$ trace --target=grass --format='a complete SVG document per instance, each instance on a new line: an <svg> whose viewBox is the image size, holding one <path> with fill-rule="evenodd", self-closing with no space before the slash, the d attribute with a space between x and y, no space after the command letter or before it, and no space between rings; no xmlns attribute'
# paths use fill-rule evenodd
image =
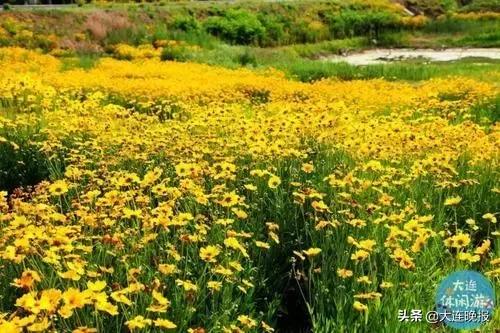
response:
<svg viewBox="0 0 500 333"><path fill-rule="evenodd" d="M65 71L70 70L77 68L82 68L80 69L88 70L94 67L98 62L100 58L98 54L94 54L81 54L75 57L67 57L61 58L61 71Z"/></svg>
<svg viewBox="0 0 500 333"><path fill-rule="evenodd" d="M279 65L276 67L282 69L286 72L302 81L312 81L324 78L337 78L342 80L365 79L383 78L389 80L397 80L420 81L438 77L457 76L471 77L480 79L485 77L485 81L494 82L498 82L498 75L494 74L488 77L487 74L499 70L499 62L479 63L472 63L465 61L460 61L441 63L423 63L407 62L357 66L344 63L335 63L312 61L306 61L308 60Z"/></svg>
<svg viewBox="0 0 500 333"><path fill-rule="evenodd" d="M182 55L181 61L191 61L233 68L237 68L243 66L258 69L274 68L284 71L289 77L308 82L325 78L337 78L343 80L383 78L390 80L403 80L416 81L425 80L436 77L457 76L464 76L483 79L490 82L498 81L498 75L494 73L500 68L500 61L495 59L467 58L455 61L429 63L422 60L410 60L373 65L357 66L344 63L330 62L326 60L321 60L322 56L347 52L368 46L368 40L361 38L351 39L311 44L306 44L277 48L259 48L223 45Z"/></svg>
<svg viewBox="0 0 500 333"><path fill-rule="evenodd" d="M193 52L186 48L178 47L170 48L162 56L164 60L187 61L202 63L236 69L240 67L245 67L257 70L262 70L273 68L283 71L290 78L305 82L309 82L327 78L336 78L342 80L349 80L383 78L390 80L420 81L438 77L461 76L475 78L494 83L498 81L499 77L497 73L500 68L500 60L485 58L465 58L454 61L430 62L423 60L410 60L390 62L383 64L357 66L342 62L332 62L320 57L337 54L360 47L366 40L360 39L353 40L326 42L318 44L297 45L289 47L270 49L223 45L217 45L211 48L203 49ZM100 58L98 54L83 54L78 56L60 58L62 62L61 70L69 70L75 68L81 68L87 70L93 68Z"/></svg>

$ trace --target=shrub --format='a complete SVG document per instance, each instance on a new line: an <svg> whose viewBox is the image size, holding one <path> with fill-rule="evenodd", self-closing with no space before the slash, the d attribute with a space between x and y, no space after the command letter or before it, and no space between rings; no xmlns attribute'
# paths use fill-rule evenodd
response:
<svg viewBox="0 0 500 333"><path fill-rule="evenodd" d="M289 28L290 38L289 43L307 43L309 37L308 24L305 20L298 20L294 22L293 23Z"/></svg>
<svg viewBox="0 0 500 333"><path fill-rule="evenodd" d="M245 66L250 65L254 66L257 66L257 59L255 55L252 51L248 49L244 49L246 50L242 53L238 55L237 60L240 65Z"/></svg>
<svg viewBox="0 0 500 333"><path fill-rule="evenodd" d="M194 17L190 16L177 16L174 20L172 26L175 29L180 30L186 32L195 31L199 30L200 26L200 24Z"/></svg>
<svg viewBox="0 0 500 333"><path fill-rule="evenodd" d="M264 46L272 46L284 44L286 43L285 39L286 35L284 24L280 22L273 16L268 15L260 14L258 18L264 27L266 31L265 35L263 36L261 44Z"/></svg>
<svg viewBox="0 0 500 333"><path fill-rule="evenodd" d="M370 10L362 12L350 10L346 10L338 14L331 14L327 16L327 18L330 28L330 30L335 37L340 38L358 36L363 35L378 36L382 30L397 27L399 22L394 14L387 12Z"/></svg>
<svg viewBox="0 0 500 333"><path fill-rule="evenodd" d="M4 3L2 7L3 9L3 10L7 11L11 9L10 4L6 3Z"/></svg>
<svg viewBox="0 0 500 333"><path fill-rule="evenodd" d="M176 61L183 62L188 60L189 58L189 53L187 48L183 46L170 45L166 45L163 49L161 55L161 60L166 61Z"/></svg>
<svg viewBox="0 0 500 333"><path fill-rule="evenodd" d="M18 187L23 186L35 185L42 180L47 179L49 175L46 157L42 154L36 146L26 143L22 143L18 149L11 149L11 147L6 145L2 145L1 152L3 157L0 161L0 189L3 190L11 191Z"/></svg>
<svg viewBox="0 0 500 333"><path fill-rule="evenodd" d="M204 24L206 31L227 41L234 44L242 44L246 45L253 44L257 44L264 36L266 29L254 14L241 10L228 10L224 16L218 16L210 17L205 20Z"/></svg>
<svg viewBox="0 0 500 333"><path fill-rule="evenodd" d="M133 45L137 46L148 41L148 33L143 26L137 26L135 27L126 28L120 29L110 30L107 35L104 41L104 45L114 45L122 43L127 44Z"/></svg>
<svg viewBox="0 0 500 333"><path fill-rule="evenodd" d="M456 9L457 5L456 0L409 0L405 3L415 10L424 14L432 17L436 17L445 13L452 10Z"/></svg>
<svg viewBox="0 0 500 333"><path fill-rule="evenodd" d="M86 20L84 27L90 34L94 39L98 40L102 40L106 38L111 31L130 29L132 25L127 16L121 14L116 12L112 13L101 11L96 11L89 15Z"/></svg>
<svg viewBox="0 0 500 333"><path fill-rule="evenodd" d="M473 1L466 1L468 2L464 3L465 6L459 11L470 12L489 12L487 11L496 12L500 12L500 1L496 0L475 0Z"/></svg>
<svg viewBox="0 0 500 333"><path fill-rule="evenodd" d="M23 25L21 23L14 19L10 17L6 17L1 24L1 27L7 32L12 35L14 35L18 33L19 31L23 29Z"/></svg>

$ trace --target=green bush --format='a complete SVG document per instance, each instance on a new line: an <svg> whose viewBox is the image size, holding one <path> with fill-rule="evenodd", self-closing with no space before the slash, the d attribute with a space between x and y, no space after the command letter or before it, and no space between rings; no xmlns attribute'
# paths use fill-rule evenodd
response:
<svg viewBox="0 0 500 333"><path fill-rule="evenodd" d="M170 38L170 30L167 25L163 23L159 23L154 26L154 28L151 39L152 39L153 44L155 41L162 40L166 40Z"/></svg>
<svg viewBox="0 0 500 333"><path fill-rule="evenodd" d="M285 27L283 23L277 20L274 16L259 14L258 18L264 27L266 32L261 42L262 46L272 46L281 45L286 43L285 39L286 37Z"/></svg>
<svg viewBox="0 0 500 333"><path fill-rule="evenodd" d="M48 156L40 150L40 142L44 140L39 124L31 126L27 126L24 128L18 128L0 129L0 136L7 140L0 145L0 177L0 191L7 191L11 192L18 187L32 186L49 177L50 171ZM1 106L6 103L0 101L0 108L7 113L9 112ZM17 105L15 109L22 108L22 105Z"/></svg>
<svg viewBox="0 0 500 333"><path fill-rule="evenodd" d="M500 23L496 20L474 20L461 18L447 15L434 20L430 21L423 27L422 31L429 33L465 33L473 36L485 33L494 33L499 31Z"/></svg>
<svg viewBox="0 0 500 333"><path fill-rule="evenodd" d="M115 45L121 43L123 43L136 46L148 41L148 32L144 26L139 26L135 27L129 28L124 28L112 30L108 33L104 41L104 45Z"/></svg>
<svg viewBox="0 0 500 333"><path fill-rule="evenodd" d="M460 11L467 12L486 12L484 11L500 12L500 0L474 0L464 4L465 6L460 9Z"/></svg>
<svg viewBox="0 0 500 333"><path fill-rule="evenodd" d="M188 60L189 58L189 53L185 47L181 46L168 46L168 45L163 48L161 55L161 60L166 61L176 61L183 62Z"/></svg>
<svg viewBox="0 0 500 333"><path fill-rule="evenodd" d="M307 20L299 19L291 25L290 30L291 43L316 43L325 40L329 39L331 34L329 31L329 27L324 25L321 21L315 21L311 22Z"/></svg>
<svg viewBox="0 0 500 333"><path fill-rule="evenodd" d="M48 178L49 174L47 163L47 159L39 150L36 146L27 143L23 143L18 149L14 149L10 146L4 145L0 148L0 152L3 157L0 161L0 190L6 190L10 192L14 190L15 188L23 186L31 186L36 184L43 180Z"/></svg>
<svg viewBox="0 0 500 333"><path fill-rule="evenodd" d="M397 18L394 14L387 12L370 10L362 12L350 10L340 11L340 14L331 13L326 16L331 32L336 38L341 38L359 36L368 36L377 37L384 30L392 29L398 27L398 22Z"/></svg>
<svg viewBox="0 0 500 333"><path fill-rule="evenodd" d="M406 0L407 5L423 13L428 16L435 17L451 11L456 10L457 6L457 0Z"/></svg>
<svg viewBox="0 0 500 333"><path fill-rule="evenodd" d="M194 17L190 16L176 16L173 21L172 26L173 28L179 30L186 32L196 31L200 29L200 24Z"/></svg>
<svg viewBox="0 0 500 333"><path fill-rule="evenodd" d="M257 66L257 59L255 54L248 49L244 49L246 50L242 53L238 55L237 60L238 63L243 66L251 65L252 66Z"/></svg>
<svg viewBox="0 0 500 333"><path fill-rule="evenodd" d="M241 10L229 10L225 12L224 16L213 16L205 20L204 25L206 31L213 35L217 36L230 43L247 45L252 44L258 44L262 39L266 33L266 29L254 14Z"/></svg>

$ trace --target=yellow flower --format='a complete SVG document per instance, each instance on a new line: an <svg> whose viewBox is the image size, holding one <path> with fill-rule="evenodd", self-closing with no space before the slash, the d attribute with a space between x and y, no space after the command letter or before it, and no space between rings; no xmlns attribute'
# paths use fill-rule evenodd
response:
<svg viewBox="0 0 500 333"><path fill-rule="evenodd" d="M261 322L261 326L264 332L269 333L271 333L275 331L274 328L273 328L269 325L263 321Z"/></svg>
<svg viewBox="0 0 500 333"><path fill-rule="evenodd" d="M369 284L371 284L372 283L368 276L362 276L356 279L356 281L360 283Z"/></svg>
<svg viewBox="0 0 500 333"><path fill-rule="evenodd" d="M197 285L192 283L193 282L186 280L187 281L180 280L182 279L177 279L176 282L177 285L182 287L185 291L189 292L190 291L197 291L198 289Z"/></svg>
<svg viewBox="0 0 500 333"><path fill-rule="evenodd" d="M491 245L491 241L488 239L487 239L483 241L483 242L480 246L475 249L474 253L479 255L483 255L487 253L489 250Z"/></svg>
<svg viewBox="0 0 500 333"><path fill-rule="evenodd" d="M480 256L478 255L473 255L469 253L464 252L460 252L457 256L458 259L463 261L467 261L472 263L477 262L480 260Z"/></svg>
<svg viewBox="0 0 500 333"><path fill-rule="evenodd" d="M46 332L51 325L51 323L47 318L43 318L41 321L33 324L28 327L28 331L33 332Z"/></svg>
<svg viewBox="0 0 500 333"><path fill-rule="evenodd" d="M369 240L363 240L359 242L358 247L365 250L370 252L372 251L374 246L376 245L376 241L368 239Z"/></svg>
<svg viewBox="0 0 500 333"><path fill-rule="evenodd" d="M89 302L88 295L75 288L70 288L66 291L62 293L62 298L65 304L69 309L73 309L82 308L87 304L89 304Z"/></svg>
<svg viewBox="0 0 500 333"><path fill-rule="evenodd" d="M260 248L267 249L271 248L270 247L270 245L268 243L260 241L255 241L256 246Z"/></svg>
<svg viewBox="0 0 500 333"><path fill-rule="evenodd" d="M94 292L99 292L103 290L106 286L106 281L101 281L91 282L90 280L87 284L88 289Z"/></svg>
<svg viewBox="0 0 500 333"><path fill-rule="evenodd" d="M123 210L123 217L127 219L131 219L135 218L137 219L142 218L142 210L140 209L131 209L127 207L126 206Z"/></svg>
<svg viewBox="0 0 500 333"><path fill-rule="evenodd" d="M163 274L166 275L170 275L176 273L177 271L178 270L176 265L172 264L160 264L158 267L158 271Z"/></svg>
<svg viewBox="0 0 500 333"><path fill-rule="evenodd" d="M500 264L500 258L495 258L490 260L490 264L493 266Z"/></svg>
<svg viewBox="0 0 500 333"><path fill-rule="evenodd" d="M22 328L17 325L16 323L8 321L0 321L0 330L5 333L19 333L23 332Z"/></svg>
<svg viewBox="0 0 500 333"><path fill-rule="evenodd" d="M466 224L471 225L471 226L476 224L475 220L471 218L465 220Z"/></svg>
<svg viewBox="0 0 500 333"><path fill-rule="evenodd" d="M256 186L252 184L245 184L244 186L247 190L251 191L255 191L257 190L257 186Z"/></svg>
<svg viewBox="0 0 500 333"><path fill-rule="evenodd" d="M215 246L209 245L209 246L201 248L200 251L199 255L202 260L213 263L217 261L216 258L220 253L220 252L219 248Z"/></svg>
<svg viewBox="0 0 500 333"><path fill-rule="evenodd" d="M152 321L151 319L147 319L140 315L139 315L126 322L125 323L130 330L141 329L142 329L150 325L151 325Z"/></svg>
<svg viewBox="0 0 500 333"><path fill-rule="evenodd" d="M337 275L342 278L348 278L353 276L353 271L347 269L341 268L343 269L337 269Z"/></svg>
<svg viewBox="0 0 500 333"><path fill-rule="evenodd" d="M317 256L322 250L319 248L310 248L307 250L303 250L303 252L306 256L311 257Z"/></svg>
<svg viewBox="0 0 500 333"><path fill-rule="evenodd" d="M277 176L274 175L269 178L268 183L269 188L274 189L278 187L281 183L281 179Z"/></svg>
<svg viewBox="0 0 500 333"><path fill-rule="evenodd" d="M118 308L119 307L106 301L101 301L103 302L98 302L95 304L95 308L99 311L103 311L112 316L115 316L119 314Z"/></svg>
<svg viewBox="0 0 500 333"><path fill-rule="evenodd" d="M357 250L356 252L351 255L351 260L359 262L360 261L364 260L368 257L370 253L364 250Z"/></svg>
<svg viewBox="0 0 500 333"><path fill-rule="evenodd" d="M155 290L152 291L152 296L155 302L156 301L158 304L168 306L170 305L170 301L159 292Z"/></svg>
<svg viewBox="0 0 500 333"><path fill-rule="evenodd" d="M354 298L357 299L363 299L367 300L378 299L382 297L382 294L377 292L370 292L368 293L362 293L354 295Z"/></svg>
<svg viewBox="0 0 500 333"><path fill-rule="evenodd" d="M353 303L353 307L356 311L363 312L368 310L368 307L364 304L358 301L356 301Z"/></svg>
<svg viewBox="0 0 500 333"><path fill-rule="evenodd" d="M313 208L315 210L319 212L328 212L330 211L328 205L326 205L323 201L323 200L318 201L314 200L316 201L312 201L311 205Z"/></svg>
<svg viewBox="0 0 500 333"><path fill-rule="evenodd" d="M379 197L378 201L381 205L388 206L390 206L392 201L394 200L394 197L391 196L385 193L384 193Z"/></svg>
<svg viewBox="0 0 500 333"><path fill-rule="evenodd" d="M235 208L231 208L231 211L240 219L246 219L248 216L248 214L243 210Z"/></svg>
<svg viewBox="0 0 500 333"><path fill-rule="evenodd" d="M218 265L214 270L215 273L222 275L226 277L232 276L233 275L233 271L231 269L224 267L220 265Z"/></svg>
<svg viewBox="0 0 500 333"><path fill-rule="evenodd" d="M464 234L460 233L462 234L458 234L452 237L451 238L452 241L451 246L455 248L461 248L465 247L470 244L471 240L469 235L468 234Z"/></svg>
<svg viewBox="0 0 500 333"><path fill-rule="evenodd" d="M98 332L97 329L93 328L83 327L78 327L71 332L74 333L96 333Z"/></svg>
<svg viewBox="0 0 500 333"><path fill-rule="evenodd" d="M126 296L124 291L116 291L110 294L111 298L116 302L122 303L127 305L130 306L133 304L131 300Z"/></svg>
<svg viewBox="0 0 500 333"><path fill-rule="evenodd" d="M492 223L496 223L497 221L497 220L494 214L490 213L487 213L483 215L482 218L488 220Z"/></svg>
<svg viewBox="0 0 500 333"><path fill-rule="evenodd" d="M399 266L402 268L406 269L410 269L415 267L415 265L413 261L410 257L405 257L399 261Z"/></svg>
<svg viewBox="0 0 500 333"><path fill-rule="evenodd" d="M224 245L229 248L236 250L238 250L242 253L244 257L249 257L249 256L246 250L241 244L236 237L229 237L224 240Z"/></svg>
<svg viewBox="0 0 500 333"><path fill-rule="evenodd" d="M176 325L172 322L170 320L164 319L159 319L161 318L154 320L154 324L157 328L158 327L166 329L173 329L177 328L177 325Z"/></svg>
<svg viewBox="0 0 500 333"><path fill-rule="evenodd" d="M219 291L222 287L222 283L217 281L210 281L207 283L207 287L210 289L215 291Z"/></svg>
<svg viewBox="0 0 500 333"><path fill-rule="evenodd" d="M51 195L55 196L59 196L64 194L68 192L68 184L63 180L57 180L49 186L49 191Z"/></svg>
<svg viewBox="0 0 500 333"><path fill-rule="evenodd" d="M303 172L308 173L309 173L313 172L314 168L314 165L309 163L304 163L303 165L302 163L302 168L301 168Z"/></svg>
<svg viewBox="0 0 500 333"><path fill-rule="evenodd" d="M360 219L353 219L346 222L347 223L355 227L360 228L364 227L366 226L366 222L364 220Z"/></svg>
<svg viewBox="0 0 500 333"><path fill-rule="evenodd" d="M380 288L385 289L392 288L394 286L393 283L384 281L380 284Z"/></svg>
<svg viewBox="0 0 500 333"><path fill-rule="evenodd" d="M48 313L55 313L57 308L59 305L61 298L62 293L60 290L54 289L46 289L41 292L41 293L38 304L40 310L46 311Z"/></svg>
<svg viewBox="0 0 500 333"><path fill-rule="evenodd" d="M190 175L191 175L192 172L196 170L193 164L187 163L180 163L175 166L175 168L176 174L180 177L186 177Z"/></svg>
<svg viewBox="0 0 500 333"><path fill-rule="evenodd" d="M226 207L231 207L237 204L238 204L240 198L234 191L223 195L221 199L217 201L221 206Z"/></svg>
<svg viewBox="0 0 500 333"><path fill-rule="evenodd" d="M450 197L445 200L444 205L447 206L457 205L461 202L462 198L460 196L456 196L454 197Z"/></svg>
<svg viewBox="0 0 500 333"><path fill-rule="evenodd" d="M33 287L35 283L40 282L41 280L40 276L36 271L30 270L25 270L22 274L20 278L15 279L12 285L21 288L29 289Z"/></svg>
<svg viewBox="0 0 500 333"><path fill-rule="evenodd" d="M257 322L248 316L244 315L239 315L237 319L240 323L250 329L257 326Z"/></svg>

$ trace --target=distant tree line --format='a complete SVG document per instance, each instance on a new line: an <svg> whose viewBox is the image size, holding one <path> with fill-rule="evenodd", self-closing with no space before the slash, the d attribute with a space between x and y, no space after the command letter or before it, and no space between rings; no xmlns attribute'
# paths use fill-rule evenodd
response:
<svg viewBox="0 0 500 333"><path fill-rule="evenodd" d="M57 4L72 4L78 2L74 0L0 0L0 5L4 4L19 5L38 5Z"/></svg>

